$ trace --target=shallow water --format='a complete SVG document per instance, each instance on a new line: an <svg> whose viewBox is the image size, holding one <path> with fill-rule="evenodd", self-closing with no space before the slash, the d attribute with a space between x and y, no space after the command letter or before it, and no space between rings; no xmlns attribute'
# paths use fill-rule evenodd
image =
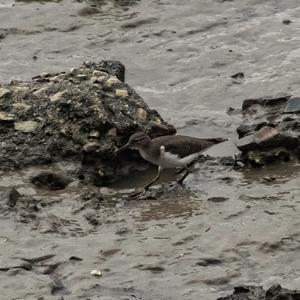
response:
<svg viewBox="0 0 300 300"><path fill-rule="evenodd" d="M1 267L17 264L16 257L36 257L47 254L56 254L46 264L58 263L58 267L48 274L43 274L44 262L35 264L32 270L20 270L16 273L0 271L0 284L4 299L37 299L38 295L50 299L57 299L64 294L64 299L214 299L229 292L234 285L256 283L268 287L275 282L290 288L299 288L300 254L299 211L300 207L299 164L279 165L240 172L219 165L203 164L196 173L188 177L184 188L167 186L177 176L171 172L164 175L163 193L157 200L127 201L125 196L128 189L145 183L156 173L155 168L136 174L114 187L120 189L103 188L94 192L102 192L112 203L99 211L85 206L79 196L84 188L78 182L59 192L37 191L30 183L30 177L39 170L32 169L13 174L1 174L0 190L5 190L10 186L21 188L23 193L35 196L42 208L30 222L25 209L11 213L1 212L0 220ZM106 1L24 1L0 0L0 80L5 81L12 79L29 79L42 71L53 72L80 65L84 60L118 59L127 66L127 81L146 101L150 106L158 110L166 120L175 125L181 133L200 137L219 136L235 137L235 129L240 120L237 116L228 116L225 112L228 106L239 107L244 98L283 93L298 95L300 91L298 71L299 67L300 6L297 0L277 1L230 1L198 0ZM232 154L235 149L228 143L211 149L210 154L217 156L221 153ZM52 278L59 278L65 287L50 295ZM234 83L231 75L244 71L245 77L241 83ZM100 278L89 275L92 269L100 269L103 274ZM203 266L206 257L217 259L214 263ZM88 213L98 220L98 224L89 223ZM72 256L79 256L83 261L68 260ZM293 22L287 26L281 22L288 18ZM54 223L55 230L49 231L49 225ZM54 168L64 170L67 166L61 165Z"/></svg>

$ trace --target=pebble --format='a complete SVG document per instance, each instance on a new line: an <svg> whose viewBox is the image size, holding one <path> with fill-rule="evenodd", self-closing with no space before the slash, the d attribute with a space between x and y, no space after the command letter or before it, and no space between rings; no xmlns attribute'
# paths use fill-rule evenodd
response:
<svg viewBox="0 0 300 300"><path fill-rule="evenodd" d="M112 87L112 86L121 82L119 79L113 76L109 78L106 82L106 86L108 87Z"/></svg>
<svg viewBox="0 0 300 300"><path fill-rule="evenodd" d="M14 103L13 105L13 109L17 111L22 111L27 112L31 107L31 106L24 103Z"/></svg>
<svg viewBox="0 0 300 300"><path fill-rule="evenodd" d="M142 108L138 108L137 113L137 120L141 122L145 122L147 119L147 112Z"/></svg>
<svg viewBox="0 0 300 300"><path fill-rule="evenodd" d="M125 89L116 89L115 93L117 97L125 98L129 96L127 95L129 95L127 90Z"/></svg>
<svg viewBox="0 0 300 300"><path fill-rule="evenodd" d="M7 89L1 88L0 89L0 98L4 97L9 94L11 93L11 91Z"/></svg>
<svg viewBox="0 0 300 300"><path fill-rule="evenodd" d="M19 122L16 122L15 125L15 130L25 132L23 133L28 133L32 132L36 130L38 126L38 123L34 121L23 121Z"/></svg>
<svg viewBox="0 0 300 300"><path fill-rule="evenodd" d="M90 274L95 276L100 277L102 276L102 272L99 270L95 270L97 269L93 270L90 272Z"/></svg>
<svg viewBox="0 0 300 300"><path fill-rule="evenodd" d="M50 101L53 102L54 102L58 101L62 99L64 94L67 92L65 91L60 91L62 92L58 92L50 97Z"/></svg>
<svg viewBox="0 0 300 300"><path fill-rule="evenodd" d="M0 111L0 121L11 122L15 120L15 115L10 113Z"/></svg>

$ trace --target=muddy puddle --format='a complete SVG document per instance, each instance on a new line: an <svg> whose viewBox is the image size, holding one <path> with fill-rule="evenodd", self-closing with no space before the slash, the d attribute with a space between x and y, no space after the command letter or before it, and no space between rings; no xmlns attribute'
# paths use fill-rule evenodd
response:
<svg viewBox="0 0 300 300"><path fill-rule="evenodd" d="M183 187L173 184L177 174L166 171L161 182L151 189L156 196L146 200L128 199L128 193L147 182L156 172L156 168L144 168L111 186L103 187L86 186L74 179L65 189L58 191L39 189L31 183L31 178L43 169L35 168L0 174L0 192L4 193L14 186L21 195L13 209L1 204L0 217L0 275L1 299L199 299L212 300L229 293L237 284L258 284L267 287L274 283L279 283L288 288L300 288L300 254L300 191L299 184L300 166L296 163L279 164L259 169L237 170L211 160L200 164L196 172L188 177ZM234 139L239 117L225 114L228 107L240 107L243 99L281 93L299 96L299 57L300 7L298 1L243 1L151 1L22 1L0 0L0 78L3 83L13 79L28 79L44 71L54 72L80 65L85 60L118 59L127 67L126 81L154 108L181 133L201 137L225 136ZM236 151L231 141L210 150L211 156L232 155ZM50 167L55 171L72 170L73 166L66 162ZM241 82L235 83L230 75L243 71L245 76ZM90 275L92 270L101 270L101 276Z"/></svg>

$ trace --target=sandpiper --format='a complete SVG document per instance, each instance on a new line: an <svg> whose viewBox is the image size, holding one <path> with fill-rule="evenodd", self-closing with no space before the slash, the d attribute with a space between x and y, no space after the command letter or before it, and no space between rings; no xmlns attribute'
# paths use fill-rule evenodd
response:
<svg viewBox="0 0 300 300"><path fill-rule="evenodd" d="M216 144L221 143L227 140L223 138L197 138L179 135L168 135L159 137L152 139L146 134L143 132L138 132L130 136L128 143L127 143L116 151L119 152L128 148L138 150L142 158L158 166L158 172L156 177L143 188L146 190L158 180L163 169L174 168L181 168L186 170L183 176L177 182L182 183L183 181L190 172L189 165L195 161L200 156L203 151Z"/></svg>

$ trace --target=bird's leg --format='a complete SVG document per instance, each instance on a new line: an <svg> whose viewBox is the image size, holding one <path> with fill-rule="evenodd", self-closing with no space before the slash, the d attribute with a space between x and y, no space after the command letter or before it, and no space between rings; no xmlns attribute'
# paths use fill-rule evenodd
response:
<svg viewBox="0 0 300 300"><path fill-rule="evenodd" d="M180 184L182 184L186 177L193 171L190 167L190 166L194 164L189 164L191 165L186 165L184 168L185 171L184 174L176 181Z"/></svg>
<svg viewBox="0 0 300 300"><path fill-rule="evenodd" d="M146 192L149 188L151 186L157 181L159 180L162 169L159 165L158 170L158 172L155 178L144 187L144 189Z"/></svg>
<svg viewBox="0 0 300 300"><path fill-rule="evenodd" d="M143 191L136 191L130 194L130 197L137 198L141 196L146 193L150 186L154 184L160 177L160 175L162 168L160 167L158 167L158 172L155 178L145 186L142 190Z"/></svg>

